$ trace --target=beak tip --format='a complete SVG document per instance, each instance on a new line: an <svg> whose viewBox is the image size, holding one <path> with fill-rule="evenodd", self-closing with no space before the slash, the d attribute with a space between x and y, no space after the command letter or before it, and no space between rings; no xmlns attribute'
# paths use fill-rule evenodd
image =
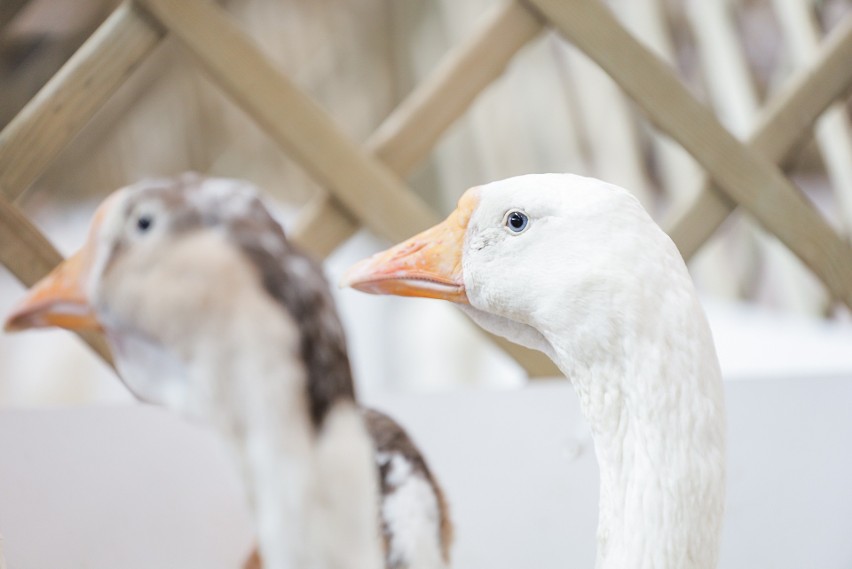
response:
<svg viewBox="0 0 852 569"><path fill-rule="evenodd" d="M7 315L3 323L3 332L8 333L13 333L25 331L40 326L42 318L38 309L39 305L30 301L28 296L24 299L16 304Z"/></svg>
<svg viewBox="0 0 852 569"><path fill-rule="evenodd" d="M358 289L358 284L364 281L364 268L369 258L356 263L347 269L341 278L338 284L339 288L351 288Z"/></svg>
<svg viewBox="0 0 852 569"><path fill-rule="evenodd" d="M36 327L40 327L40 317L37 313L20 306L9 314L3 323L3 332L8 333L12 333L21 332Z"/></svg>
<svg viewBox="0 0 852 569"><path fill-rule="evenodd" d="M26 317L22 312L20 304L14 306L3 321L3 333L9 333L18 332L28 328L25 324Z"/></svg>
<svg viewBox="0 0 852 569"><path fill-rule="evenodd" d="M339 280L337 284L339 289L350 288L352 280L350 275L351 269L348 269L342 276Z"/></svg>
<svg viewBox="0 0 852 569"><path fill-rule="evenodd" d="M4 321L3 326L3 332L8 333L13 333L22 331L26 329L27 327L23 321L19 314L13 314Z"/></svg>

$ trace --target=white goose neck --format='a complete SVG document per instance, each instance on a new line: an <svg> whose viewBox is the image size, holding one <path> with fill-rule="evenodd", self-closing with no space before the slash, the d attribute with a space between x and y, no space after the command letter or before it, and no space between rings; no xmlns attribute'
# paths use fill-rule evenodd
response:
<svg viewBox="0 0 852 569"><path fill-rule="evenodd" d="M635 286L618 294L639 294L621 306L644 307L648 310L589 310L587 319L573 320L569 328L546 334L556 355L556 363L574 385L585 416L592 429L601 477L598 559L598 568L715 568L724 502L724 416L721 380L710 331L690 283L684 281L659 291ZM625 299L613 298L612 307Z"/></svg>

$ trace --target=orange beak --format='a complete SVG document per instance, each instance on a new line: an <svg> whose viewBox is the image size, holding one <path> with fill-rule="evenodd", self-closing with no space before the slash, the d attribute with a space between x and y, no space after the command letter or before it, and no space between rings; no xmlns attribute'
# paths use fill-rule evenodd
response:
<svg viewBox="0 0 852 569"><path fill-rule="evenodd" d="M102 330L84 293L83 283L87 267L87 250L83 249L61 263L45 277L30 289L25 297L13 310L5 322L4 329L9 332L35 328L58 327L76 331L91 330Z"/></svg>
<svg viewBox="0 0 852 569"><path fill-rule="evenodd" d="M61 263L32 287L8 317L4 325L4 330L8 332L25 330L34 328L57 327L77 331L102 331L102 327L97 319L85 292L85 285L94 257L95 237L106 213L116 199L110 196L99 208L94 217L87 242L82 249Z"/></svg>
<svg viewBox="0 0 852 569"><path fill-rule="evenodd" d="M465 236L470 217L478 202L478 191L474 189L465 193L459 201L457 209L443 222L387 250L377 254L356 264L347 271L342 284L367 293L441 299L464 304L469 302L465 291L462 266L462 254Z"/></svg>

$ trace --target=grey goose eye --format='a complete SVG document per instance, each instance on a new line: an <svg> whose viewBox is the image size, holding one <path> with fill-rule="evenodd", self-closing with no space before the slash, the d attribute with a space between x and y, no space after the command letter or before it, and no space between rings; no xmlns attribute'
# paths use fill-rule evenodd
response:
<svg viewBox="0 0 852 569"><path fill-rule="evenodd" d="M153 225L154 220L152 215L148 214L143 214L138 217L136 223L136 227L139 233L144 233L148 231Z"/></svg>
<svg viewBox="0 0 852 569"><path fill-rule="evenodd" d="M517 210L511 210L506 215L504 219L505 227L511 232L517 234L522 233L528 227L529 219L527 215L521 211Z"/></svg>

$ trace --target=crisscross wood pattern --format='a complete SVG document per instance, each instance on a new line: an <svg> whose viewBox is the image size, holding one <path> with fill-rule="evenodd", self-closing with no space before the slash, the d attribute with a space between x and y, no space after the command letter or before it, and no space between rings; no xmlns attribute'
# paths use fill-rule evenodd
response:
<svg viewBox="0 0 852 569"><path fill-rule="evenodd" d="M801 71L766 108L759 126L747 145L738 141L685 88L671 69L628 33L599 0L513 0L494 9L471 37L448 53L431 75L392 113L362 147L346 136L320 107L277 70L222 9L209 0L126 0L0 135L0 261L29 286L62 258L13 204L167 34L174 36L192 55L197 64L328 192L307 205L293 237L316 255L324 257L362 225L391 241L401 240L437 221L438 217L401 179L426 157L443 133L502 71L520 49L550 25L606 71L661 130L683 146L708 171L696 198L674 223L671 234L688 259L733 209L739 204L781 240L817 274L836 298L852 307L852 252L776 165L789 156L820 114L852 86L852 17L836 28L809 69ZM544 356L495 339L534 376L556 374L556 370ZM87 338L102 355L108 356L99 339Z"/></svg>

